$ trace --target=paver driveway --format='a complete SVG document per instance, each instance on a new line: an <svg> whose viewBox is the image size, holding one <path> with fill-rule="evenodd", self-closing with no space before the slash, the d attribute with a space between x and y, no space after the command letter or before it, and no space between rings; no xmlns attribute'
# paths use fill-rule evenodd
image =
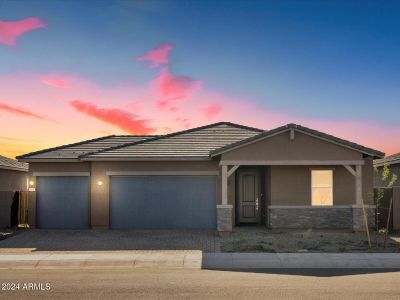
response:
<svg viewBox="0 0 400 300"><path fill-rule="evenodd" d="M0 242L0 252L32 250L37 251L98 251L121 250L200 250L204 252L219 252L220 247L216 231L208 230L52 230L30 229Z"/></svg>

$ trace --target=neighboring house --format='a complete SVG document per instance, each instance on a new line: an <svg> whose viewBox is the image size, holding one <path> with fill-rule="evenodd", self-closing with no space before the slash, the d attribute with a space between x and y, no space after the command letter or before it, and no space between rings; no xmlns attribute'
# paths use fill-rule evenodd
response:
<svg viewBox="0 0 400 300"><path fill-rule="evenodd" d="M374 160L374 166L378 168L379 171L381 171L385 163L389 166L389 167L391 174L396 174L398 178L399 179L395 182L394 186L400 186L400 153L398 153L386 157L382 159L378 159ZM381 173L379 172L375 177L374 182L374 186L377 187L382 187L383 185L381 181Z"/></svg>
<svg viewBox="0 0 400 300"><path fill-rule="evenodd" d="M27 180L28 164L16 161L0 155L0 191L27 191Z"/></svg>
<svg viewBox="0 0 400 300"><path fill-rule="evenodd" d="M15 160L10 159L0 155L0 228L11 227L11 221L12 207L15 191L27 191L28 169L28 164L19 162Z"/></svg>
<svg viewBox="0 0 400 300"><path fill-rule="evenodd" d="M372 225L374 209L372 196L373 182L373 159L384 157L384 153L298 125L291 124L267 131L226 122L222 122L161 136L110 136L22 155L18 160L30 163L29 175L31 183L29 218L30 225L42 228L88 228L139 229L204 228L227 232L242 224L262 224L270 228L338 228L363 230L362 200L364 202Z"/></svg>
<svg viewBox="0 0 400 300"><path fill-rule="evenodd" d="M400 231L400 152L386 157L381 159L374 160L374 167L378 168L378 173L375 173L374 182L374 188L385 188L386 190L384 194L383 204L381 205L388 207L391 199L393 199L392 214L392 218L393 230ZM382 169L385 164L389 165L390 175L389 181L391 179L393 174L397 174L397 180L391 189L386 189L387 183L382 183Z"/></svg>

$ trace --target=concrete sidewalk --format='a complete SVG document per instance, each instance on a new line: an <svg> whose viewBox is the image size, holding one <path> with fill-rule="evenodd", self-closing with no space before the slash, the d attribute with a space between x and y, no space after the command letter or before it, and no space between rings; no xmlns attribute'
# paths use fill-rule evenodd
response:
<svg viewBox="0 0 400 300"><path fill-rule="evenodd" d="M221 269L227 270L232 269L274 269L278 268L291 269L323 268L328 269L400 269L400 254L394 253L205 253L196 250L192 251L139 251L132 253L120 253L116 252L104 253L88 253L66 254L50 253L22 254L6 254L0 255L0 269L43 269L86 268L139 268L143 267L160 268Z"/></svg>
<svg viewBox="0 0 400 300"><path fill-rule="evenodd" d="M45 253L41 254L6 254L0 255L0 269L37 269L92 268L138 268L142 267L163 268L181 268L200 269L202 265L202 251L139 251L136 253L89 253L67 254L49 254Z"/></svg>
<svg viewBox="0 0 400 300"><path fill-rule="evenodd" d="M334 268L351 269L364 268L395 269L400 268L400 253L203 253L203 263L202 267L206 269L263 269L286 268L324 268L329 269Z"/></svg>

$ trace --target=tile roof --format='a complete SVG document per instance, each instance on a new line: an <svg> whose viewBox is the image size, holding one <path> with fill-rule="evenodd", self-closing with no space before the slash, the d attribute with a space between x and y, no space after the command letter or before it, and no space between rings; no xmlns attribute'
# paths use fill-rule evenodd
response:
<svg viewBox="0 0 400 300"><path fill-rule="evenodd" d="M29 153L24 155L18 156L17 159L27 159L31 160L38 159L57 159L74 160L78 160L80 156L90 153L121 145L125 144L145 140L143 139L154 138L155 136L126 135L111 135L90 140L83 141L76 143L64 145L57 147L51 148Z"/></svg>
<svg viewBox="0 0 400 300"><path fill-rule="evenodd" d="M28 171L28 164L26 163L19 162L15 160L11 159L8 158L0 155L0 169L14 170L21 171Z"/></svg>
<svg viewBox="0 0 400 300"><path fill-rule="evenodd" d="M226 122L217 123L160 136L138 136L132 135L118 136L114 135L43 150L26 154L18 157L18 159L29 161L42 160L82 160L86 161L97 160L169 160L192 159L207 159L211 156L215 156L236 147L258 139L270 136L274 134L292 129L309 134L313 135L322 139L336 143L376 158L383 158L385 154L379 151L356 144L300 125L290 124L267 131L259 129Z"/></svg>
<svg viewBox="0 0 400 300"><path fill-rule="evenodd" d="M82 156L82 160L89 160L104 159L108 160L131 159L208 159L211 151L247 138L257 135L264 130L235 124L227 122L222 122L173 133L149 139L115 147L94 153Z"/></svg>
<svg viewBox="0 0 400 300"><path fill-rule="evenodd" d="M345 146L352 149L377 158L382 158L385 154L382 152L369 148L363 146L328 134L296 124L289 124L267 131L265 131L257 135L220 148L210 152L210 156L215 156L230 150L235 147L240 146L258 139L268 137L280 132L286 131L292 129L302 132L307 133L326 140Z"/></svg>
<svg viewBox="0 0 400 300"><path fill-rule="evenodd" d="M381 159L374 160L374 165L377 166L381 166L385 164L390 164L388 165L395 164L400 164L400 153L396 153L396 154L391 155Z"/></svg>

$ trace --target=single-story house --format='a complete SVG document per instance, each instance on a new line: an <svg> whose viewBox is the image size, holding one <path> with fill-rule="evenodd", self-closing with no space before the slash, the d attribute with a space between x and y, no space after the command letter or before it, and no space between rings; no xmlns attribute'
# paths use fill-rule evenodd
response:
<svg viewBox="0 0 400 300"><path fill-rule="evenodd" d="M27 189L28 167L28 163L19 162L16 160L11 159L0 155L0 191L26 191Z"/></svg>
<svg viewBox="0 0 400 300"><path fill-rule="evenodd" d="M11 218L14 195L16 191L27 191L28 179L28 164L16 161L0 155L0 228L10 227L12 222L12 218Z"/></svg>
<svg viewBox="0 0 400 300"><path fill-rule="evenodd" d="M231 231L233 226L248 224L262 224L270 228L338 228L360 230L364 228L362 209L363 202L372 226L374 210L372 195L373 185L373 159L384 157L384 153L311 129L295 124L290 124L268 131L226 122L221 122L187 130L159 136L108 136L22 155L17 159L30 163L29 222L31 227L50 228L170 229L184 228L215 229L222 233Z"/></svg>
<svg viewBox="0 0 400 300"><path fill-rule="evenodd" d="M392 214L392 219L393 227L392 225L393 230L398 231L400 230L400 153L397 153L386 157L382 159L378 159L374 160L374 165L379 171L375 173L374 182L374 187L377 189L381 188L386 189L384 196L383 202L384 202L382 206L389 206L388 202L391 197L393 199ZM391 180L393 174L397 175L397 181L394 182L393 188L387 189L387 181L386 183L382 181L382 169L385 164L388 165L391 174L389 180Z"/></svg>

